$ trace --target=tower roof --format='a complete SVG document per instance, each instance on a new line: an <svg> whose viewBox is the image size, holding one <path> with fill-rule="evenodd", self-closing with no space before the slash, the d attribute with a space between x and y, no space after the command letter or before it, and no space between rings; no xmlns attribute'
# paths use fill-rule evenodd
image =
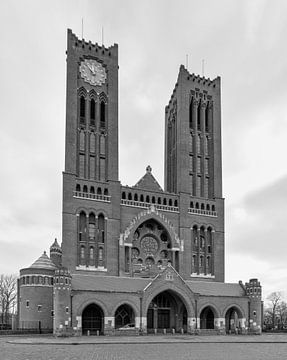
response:
<svg viewBox="0 0 287 360"><path fill-rule="evenodd" d="M46 269L50 269L52 270L57 268L47 255L45 250L44 253L28 268L37 268Z"/></svg>
<svg viewBox="0 0 287 360"><path fill-rule="evenodd" d="M152 168L148 165L146 169L146 174L133 186L143 189L153 191L163 191L161 187L151 172L152 170Z"/></svg>
<svg viewBox="0 0 287 360"><path fill-rule="evenodd" d="M54 242L50 247L50 252L53 251L58 251L62 252L61 246L58 244L57 239L56 237Z"/></svg>

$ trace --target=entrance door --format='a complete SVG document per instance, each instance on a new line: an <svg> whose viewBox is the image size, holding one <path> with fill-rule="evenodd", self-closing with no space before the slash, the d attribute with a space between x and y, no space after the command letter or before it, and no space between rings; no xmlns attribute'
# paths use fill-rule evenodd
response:
<svg viewBox="0 0 287 360"><path fill-rule="evenodd" d="M147 316L147 328L149 329L153 329L154 327L154 310L152 309L148 309Z"/></svg>
<svg viewBox="0 0 287 360"><path fill-rule="evenodd" d="M82 330L83 334L87 334L89 330L91 335L95 335L98 333L96 332L102 333L103 329L103 323L104 317L102 309L97 305L95 304L91 304L85 308L82 314Z"/></svg>
<svg viewBox="0 0 287 360"><path fill-rule="evenodd" d="M170 327L170 310L168 309L158 309L158 328L161 329L169 329Z"/></svg>

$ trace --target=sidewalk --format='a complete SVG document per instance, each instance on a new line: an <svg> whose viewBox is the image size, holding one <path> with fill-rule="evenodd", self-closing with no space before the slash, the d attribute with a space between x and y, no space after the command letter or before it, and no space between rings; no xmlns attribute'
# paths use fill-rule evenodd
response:
<svg viewBox="0 0 287 360"><path fill-rule="evenodd" d="M1 337L0 341L4 341L13 344L47 345L82 345L93 344L97 345L110 344L139 344L186 343L287 343L287 334L265 334L261 335L237 335L207 336L185 335L161 335L153 336L155 335L137 336L84 336L78 337L58 338L51 336L44 335L40 336L17 336Z"/></svg>

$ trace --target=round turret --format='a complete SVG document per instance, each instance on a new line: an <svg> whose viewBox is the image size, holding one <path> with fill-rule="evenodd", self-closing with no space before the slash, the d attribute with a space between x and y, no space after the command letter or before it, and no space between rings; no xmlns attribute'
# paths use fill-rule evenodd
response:
<svg viewBox="0 0 287 360"><path fill-rule="evenodd" d="M53 329L53 282L54 272L56 268L55 264L51 261L45 251L31 266L20 270L19 291L19 327L32 328Z"/></svg>
<svg viewBox="0 0 287 360"><path fill-rule="evenodd" d="M50 250L50 257L52 261L58 268L62 266L62 250L59 244L58 243L56 237L55 240L53 244L51 245Z"/></svg>

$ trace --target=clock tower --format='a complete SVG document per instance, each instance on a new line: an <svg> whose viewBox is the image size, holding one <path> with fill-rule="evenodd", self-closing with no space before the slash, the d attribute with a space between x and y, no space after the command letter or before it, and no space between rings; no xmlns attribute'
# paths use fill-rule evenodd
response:
<svg viewBox="0 0 287 360"><path fill-rule="evenodd" d="M110 201L113 192L119 194L118 169L118 48L117 44L107 48L78 38L68 29L67 58L67 88L65 170L63 176L63 265L73 269L81 268L81 258L88 258L92 269L107 270L107 251L115 251L116 244L107 244L107 232L111 226L111 232L116 232L113 238L117 239L118 217L120 203L116 201L118 195L113 196L113 205ZM117 264L110 264L109 268L113 274L116 270Z"/></svg>

